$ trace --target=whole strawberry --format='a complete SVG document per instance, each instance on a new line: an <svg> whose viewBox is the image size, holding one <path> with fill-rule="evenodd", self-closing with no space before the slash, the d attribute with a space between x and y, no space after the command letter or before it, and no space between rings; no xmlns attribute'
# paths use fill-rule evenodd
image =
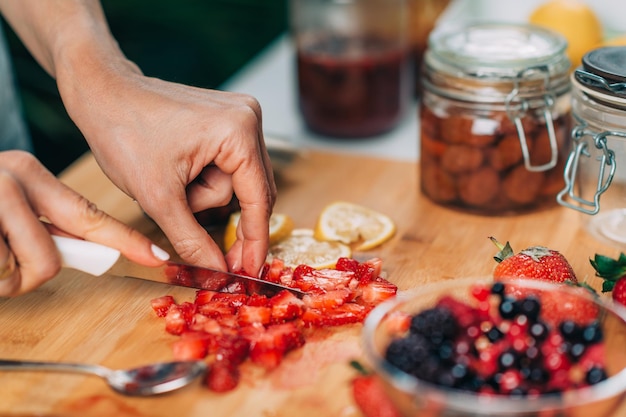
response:
<svg viewBox="0 0 626 417"><path fill-rule="evenodd" d="M498 280L516 278L535 279L559 283L569 282L570 283L579 283L571 266L565 257L557 251L541 246L534 246L521 251L515 254L508 242L504 245L500 244L495 238L489 237L500 250L494 258L498 263L493 273L494 280Z"/></svg>
<svg viewBox="0 0 626 417"><path fill-rule="evenodd" d="M612 292L612 299L616 302L626 306L626 254L621 253L617 260L603 255L596 254L590 262L596 271L596 275L604 279L602 288L602 292Z"/></svg>

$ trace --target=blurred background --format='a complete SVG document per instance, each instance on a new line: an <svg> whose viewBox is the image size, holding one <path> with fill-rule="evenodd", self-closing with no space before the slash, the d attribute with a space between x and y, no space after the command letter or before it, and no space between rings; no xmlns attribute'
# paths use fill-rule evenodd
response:
<svg viewBox="0 0 626 417"><path fill-rule="evenodd" d="M275 40L286 33L288 26L288 0L101 0L113 33L126 55L138 64L146 74L172 81L208 88L218 88ZM469 20L492 20L526 22L532 20L531 15L542 5L547 5L540 17L549 24L574 32L569 35L571 41L581 44L580 50L588 49L594 34L601 40L623 35L622 43L626 44L626 2L622 0L526 0L522 2L511 0L407 0L412 6L412 35L418 48L425 48L425 38L439 16L439 26L460 24ZM60 100L54 80L43 71L5 24L23 106L36 154L51 171L58 173L88 149L80 133L68 117ZM285 112L280 113L280 123L284 124ZM440 17L441 7L449 4L445 12ZM274 90L279 86L272 86L271 99L275 100ZM257 91L245 91L256 96ZM597 18L602 26L593 22Z"/></svg>
<svg viewBox="0 0 626 417"><path fill-rule="evenodd" d="M113 33L126 55L140 66L145 74L169 80L206 88L216 88L287 28L286 0L101 0ZM52 172L58 173L88 149L80 133L69 118L61 102L54 80L41 69L8 26L3 22L8 41L27 122L35 147L35 153Z"/></svg>

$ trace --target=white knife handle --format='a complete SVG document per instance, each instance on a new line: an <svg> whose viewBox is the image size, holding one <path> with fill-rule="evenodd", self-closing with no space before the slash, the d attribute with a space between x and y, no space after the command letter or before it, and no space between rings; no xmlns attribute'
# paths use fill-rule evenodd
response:
<svg viewBox="0 0 626 417"><path fill-rule="evenodd" d="M53 235L52 238L60 253L62 261L62 266L75 269L97 276L102 275L113 266L120 256L120 252L118 250L93 242L78 239Z"/></svg>

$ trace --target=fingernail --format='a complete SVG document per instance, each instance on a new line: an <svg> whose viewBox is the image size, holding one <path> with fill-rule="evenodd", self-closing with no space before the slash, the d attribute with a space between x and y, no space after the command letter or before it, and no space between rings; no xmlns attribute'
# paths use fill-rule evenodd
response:
<svg viewBox="0 0 626 417"><path fill-rule="evenodd" d="M163 261L169 260L170 256L166 251L159 247L152 243L151 250L155 257Z"/></svg>

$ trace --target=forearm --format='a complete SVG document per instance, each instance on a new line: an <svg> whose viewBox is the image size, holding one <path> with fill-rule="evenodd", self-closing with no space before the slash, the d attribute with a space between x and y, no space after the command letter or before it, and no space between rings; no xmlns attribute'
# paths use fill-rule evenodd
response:
<svg viewBox="0 0 626 417"><path fill-rule="evenodd" d="M34 57L50 75L56 78L60 66L77 59L79 54L88 50L103 56L108 55L112 57L121 54L108 28L100 3L96 0L0 0L0 11Z"/></svg>

